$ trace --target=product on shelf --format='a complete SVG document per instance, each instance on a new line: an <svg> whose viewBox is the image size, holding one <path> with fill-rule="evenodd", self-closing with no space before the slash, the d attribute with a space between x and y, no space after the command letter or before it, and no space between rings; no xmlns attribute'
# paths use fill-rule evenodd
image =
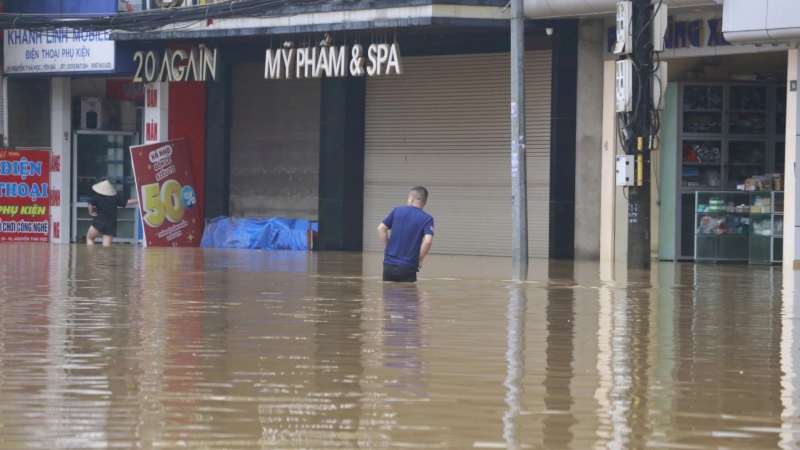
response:
<svg viewBox="0 0 800 450"><path fill-rule="evenodd" d="M724 215L720 217L715 217L706 215L700 218L697 233L701 235L734 235L745 236L749 234L749 229L750 221L748 218L734 215Z"/></svg>
<svg viewBox="0 0 800 450"><path fill-rule="evenodd" d="M752 113L738 114L740 113L730 114L730 132L737 134L762 134L766 133L765 116L764 114Z"/></svg>
<svg viewBox="0 0 800 450"><path fill-rule="evenodd" d="M682 167L682 176L685 181L693 182L694 181L699 182L700 178L700 172L699 168L695 167Z"/></svg>
<svg viewBox="0 0 800 450"><path fill-rule="evenodd" d="M762 110L766 109L767 97L766 89L762 87L732 87L730 94L730 108L734 110Z"/></svg>
<svg viewBox="0 0 800 450"><path fill-rule="evenodd" d="M766 150L764 142L752 141L731 141L729 145L729 163L738 164L746 164L763 165L766 160Z"/></svg>
<svg viewBox="0 0 800 450"><path fill-rule="evenodd" d="M721 124L721 118L719 114L715 113L686 113L684 116L684 122L683 127L685 132L694 133L721 133L722 129Z"/></svg>
<svg viewBox="0 0 800 450"><path fill-rule="evenodd" d="M771 236L772 224L771 220L767 219L759 222L753 222L753 233L758 236Z"/></svg>
<svg viewBox="0 0 800 450"><path fill-rule="evenodd" d="M719 171L711 169L701 171L701 180L700 182L702 186L720 187L721 183L721 175Z"/></svg>
<svg viewBox="0 0 800 450"><path fill-rule="evenodd" d="M722 88L718 86L686 86L684 90L683 102L685 110L721 110L723 102Z"/></svg>
<svg viewBox="0 0 800 450"><path fill-rule="evenodd" d="M683 162L690 162L713 163L719 163L721 160L721 150L718 142L706 141L685 141L683 145Z"/></svg>
<svg viewBox="0 0 800 450"><path fill-rule="evenodd" d="M774 235L778 236L782 236L783 234L783 220L781 219L776 218L774 222Z"/></svg>

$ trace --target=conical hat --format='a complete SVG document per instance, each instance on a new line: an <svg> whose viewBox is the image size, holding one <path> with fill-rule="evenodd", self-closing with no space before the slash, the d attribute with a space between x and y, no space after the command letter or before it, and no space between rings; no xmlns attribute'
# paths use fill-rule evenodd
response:
<svg viewBox="0 0 800 450"><path fill-rule="evenodd" d="M117 192L108 180L106 180L92 186L92 189L99 194L107 196L116 196Z"/></svg>

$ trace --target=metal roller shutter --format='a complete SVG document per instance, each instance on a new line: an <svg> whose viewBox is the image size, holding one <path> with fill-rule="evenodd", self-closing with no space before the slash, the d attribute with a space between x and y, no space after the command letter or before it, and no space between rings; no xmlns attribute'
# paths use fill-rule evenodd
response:
<svg viewBox="0 0 800 450"><path fill-rule="evenodd" d="M424 185L431 193L426 211L434 216L437 233L431 253L503 256L511 255L510 78L510 61L508 53L404 58L403 76L377 77L367 79L364 238L364 251L383 251L374 229L392 207L405 202L409 189L415 185ZM526 100L528 153L529 239L531 257L548 258L549 214L551 51L533 51L526 54Z"/></svg>
<svg viewBox="0 0 800 450"><path fill-rule="evenodd" d="M230 196L230 215L237 217L282 217L318 220L318 213L320 127L320 79L284 80L265 80L263 63L236 64L233 71Z"/></svg>

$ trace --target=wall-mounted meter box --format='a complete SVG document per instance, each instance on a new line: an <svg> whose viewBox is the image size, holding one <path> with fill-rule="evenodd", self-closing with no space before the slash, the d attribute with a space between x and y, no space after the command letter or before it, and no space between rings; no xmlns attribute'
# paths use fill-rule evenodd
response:
<svg viewBox="0 0 800 450"><path fill-rule="evenodd" d="M616 112L631 112L632 110L631 94L632 90L632 62L628 59L616 61Z"/></svg>
<svg viewBox="0 0 800 450"><path fill-rule="evenodd" d="M634 157L631 155L622 155L616 157L616 186L634 186Z"/></svg>
<svg viewBox="0 0 800 450"><path fill-rule="evenodd" d="M632 1L621 1L617 3L616 22L616 43L613 49L613 54L627 54L633 52L633 37L631 32L632 6Z"/></svg>
<svg viewBox="0 0 800 450"><path fill-rule="evenodd" d="M668 9L667 5L661 4L656 4L651 25L653 48L653 52L665 52L665 37L668 25Z"/></svg>

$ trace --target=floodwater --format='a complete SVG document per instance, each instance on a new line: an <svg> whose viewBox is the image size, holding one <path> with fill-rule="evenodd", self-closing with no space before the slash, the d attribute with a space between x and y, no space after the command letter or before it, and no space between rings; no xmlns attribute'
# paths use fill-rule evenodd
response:
<svg viewBox="0 0 800 450"><path fill-rule="evenodd" d="M800 307L794 296L798 275L785 268L660 263L649 274L590 263L532 261L529 283L510 283L508 259L430 256L416 285L382 284L380 280L380 254L271 252L235 250L153 249L3 244L0 248L0 449L53 448L410 448L611 449L798 448L800 439Z"/></svg>

